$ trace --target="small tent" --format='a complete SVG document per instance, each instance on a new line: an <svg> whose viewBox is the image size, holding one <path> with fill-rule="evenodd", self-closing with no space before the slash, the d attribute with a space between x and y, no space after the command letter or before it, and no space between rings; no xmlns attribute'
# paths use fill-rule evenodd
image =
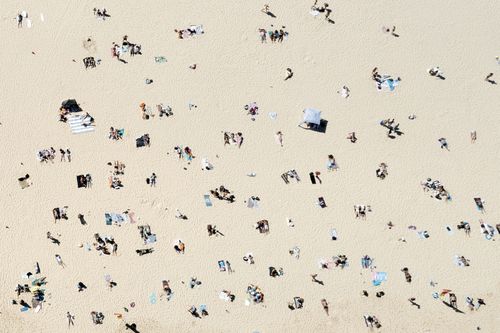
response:
<svg viewBox="0 0 500 333"><path fill-rule="evenodd" d="M64 109L66 109L70 112L81 112L82 110L79 105L75 99L70 99L63 101L61 105Z"/></svg>

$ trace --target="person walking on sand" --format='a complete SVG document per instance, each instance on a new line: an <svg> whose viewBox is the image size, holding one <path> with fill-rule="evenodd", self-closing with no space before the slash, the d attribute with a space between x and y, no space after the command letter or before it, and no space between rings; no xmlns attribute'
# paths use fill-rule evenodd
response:
<svg viewBox="0 0 500 333"><path fill-rule="evenodd" d="M438 140L438 141L441 145L441 149L445 148L445 149L449 150L448 144L446 139L445 138L441 138L439 139Z"/></svg>
<svg viewBox="0 0 500 333"><path fill-rule="evenodd" d="M69 327L74 326L74 322L75 316L70 314L69 310L66 315L68 320L68 328L71 328Z"/></svg>
<svg viewBox="0 0 500 333"><path fill-rule="evenodd" d="M65 162L66 160L65 156L66 152L65 150L61 149L60 150L61 158L61 162Z"/></svg>
<svg viewBox="0 0 500 333"><path fill-rule="evenodd" d="M150 177L150 181L149 183L151 187L155 187L156 185L156 181L157 177L155 173L154 174L154 171Z"/></svg>
<svg viewBox="0 0 500 333"><path fill-rule="evenodd" d="M291 68L287 68L286 71L287 69L287 77L283 80L285 81L292 78L294 74Z"/></svg>
<svg viewBox="0 0 500 333"><path fill-rule="evenodd" d="M329 306L327 301L325 300L327 299L322 299L321 302L323 308L327 315L328 317L329 315Z"/></svg>
<svg viewBox="0 0 500 333"><path fill-rule="evenodd" d="M477 132L474 130L473 132L472 130L470 134L471 138L471 143L475 143L475 142L477 138Z"/></svg>
<svg viewBox="0 0 500 333"><path fill-rule="evenodd" d="M69 163L70 161L71 163L71 151L68 149L66 149L66 155Z"/></svg>

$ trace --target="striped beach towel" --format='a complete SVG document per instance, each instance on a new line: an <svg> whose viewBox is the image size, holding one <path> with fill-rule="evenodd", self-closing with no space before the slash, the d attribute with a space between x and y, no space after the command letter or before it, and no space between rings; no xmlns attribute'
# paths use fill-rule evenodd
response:
<svg viewBox="0 0 500 333"><path fill-rule="evenodd" d="M84 116L78 115L73 115L75 116L70 116L68 119L68 123L73 134L78 134L87 132L91 132L95 130L95 127L92 125L84 126L83 122Z"/></svg>

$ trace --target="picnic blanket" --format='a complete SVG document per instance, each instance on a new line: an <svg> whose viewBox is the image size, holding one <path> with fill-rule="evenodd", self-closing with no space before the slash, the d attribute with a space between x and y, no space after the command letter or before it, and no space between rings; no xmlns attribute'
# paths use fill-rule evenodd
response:
<svg viewBox="0 0 500 333"><path fill-rule="evenodd" d="M68 123L73 134L78 134L82 133L91 132L95 130L95 129L94 125L90 125L84 126L84 116L80 115L73 115L68 118Z"/></svg>

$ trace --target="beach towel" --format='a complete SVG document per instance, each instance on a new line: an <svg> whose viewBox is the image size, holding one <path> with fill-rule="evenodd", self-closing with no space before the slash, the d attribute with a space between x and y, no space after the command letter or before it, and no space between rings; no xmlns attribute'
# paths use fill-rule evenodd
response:
<svg viewBox="0 0 500 333"><path fill-rule="evenodd" d="M395 90L395 86L396 88L399 84L399 80L390 78L386 78L382 83L376 85L381 88L378 90L383 91L389 91L391 92Z"/></svg>
<svg viewBox="0 0 500 333"><path fill-rule="evenodd" d="M167 59L163 56L155 56L154 59L155 63L159 64L164 63L168 62L167 61Z"/></svg>
<svg viewBox="0 0 500 333"><path fill-rule="evenodd" d="M204 33L203 25L191 25L189 29L192 30L194 30L196 33L196 35L200 35Z"/></svg>
<svg viewBox="0 0 500 333"><path fill-rule="evenodd" d="M94 125L92 125L84 126L84 116L82 115L73 115L68 118L68 123L73 134L78 134L82 133L91 132L95 130L95 129Z"/></svg>
<svg viewBox="0 0 500 333"><path fill-rule="evenodd" d="M149 244L157 242L156 241L156 234L151 234L153 235L149 235L146 241L146 243L150 243Z"/></svg>
<svg viewBox="0 0 500 333"><path fill-rule="evenodd" d="M130 222L129 221L129 216L126 214L109 213L105 213L105 221L106 225L113 225L111 224L119 225L122 223Z"/></svg>
<svg viewBox="0 0 500 333"><path fill-rule="evenodd" d="M204 200L207 208L208 207L212 207L212 203L210 197L210 195L204 195Z"/></svg>
<svg viewBox="0 0 500 333"><path fill-rule="evenodd" d="M372 282L373 286L379 286L382 282L387 281L387 273L385 272L373 272L372 277Z"/></svg>

